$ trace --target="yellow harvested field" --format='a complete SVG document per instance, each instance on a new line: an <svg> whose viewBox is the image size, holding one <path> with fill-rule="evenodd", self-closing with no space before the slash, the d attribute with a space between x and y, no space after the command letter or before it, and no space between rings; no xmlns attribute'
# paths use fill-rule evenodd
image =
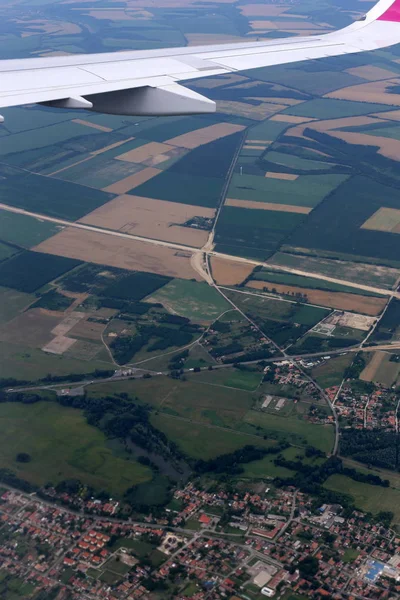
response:
<svg viewBox="0 0 400 600"><path fill-rule="evenodd" d="M98 155L125 144L135 139L134 137L130 137L126 139L121 141L119 141L114 143L106 146L90 153L94 156Z"/></svg>
<svg viewBox="0 0 400 600"><path fill-rule="evenodd" d="M75 344L77 340L75 339L64 336L57 336L52 340L44 346L42 348L43 351L53 354L61 355L65 352Z"/></svg>
<svg viewBox="0 0 400 600"><path fill-rule="evenodd" d="M296 174L283 173L269 172L268 171L265 175L266 178L278 179L282 180L295 181L300 176Z"/></svg>
<svg viewBox="0 0 400 600"><path fill-rule="evenodd" d="M220 124L211 125L170 139L166 141L166 144L177 146L189 149L193 149L205 144L243 130L246 126L229 123L218 123Z"/></svg>
<svg viewBox="0 0 400 600"><path fill-rule="evenodd" d="M346 132L333 132L329 133L334 137L341 139L351 144L356 144L379 147L378 153L394 160L400 160L400 141L382 136L372 136L367 134Z"/></svg>
<svg viewBox="0 0 400 600"><path fill-rule="evenodd" d="M361 227L363 229L386 232L396 233L400 233L400 210L384 207L379 208Z"/></svg>
<svg viewBox="0 0 400 600"><path fill-rule="evenodd" d="M252 145L246 144L243 148L243 149L254 150L265 150L267 146L265 145L262 146L258 145Z"/></svg>
<svg viewBox="0 0 400 600"><path fill-rule="evenodd" d="M101 339L101 335L105 329L106 325L101 323L95 322L90 321L86 319L82 319L70 330L69 335L78 338L82 338L91 340L100 341Z"/></svg>
<svg viewBox="0 0 400 600"><path fill-rule="evenodd" d="M88 261L97 264L110 266L132 270L136 270L168 275L172 277L201 280L200 276L192 268L190 264L191 253L172 249L143 242L95 232L69 227L35 247L36 251Z"/></svg>
<svg viewBox="0 0 400 600"><path fill-rule="evenodd" d="M371 65L364 65L354 68L350 68L345 71L351 75L365 79L369 81L374 81L397 77L396 73L383 68Z"/></svg>
<svg viewBox="0 0 400 600"><path fill-rule="evenodd" d="M387 356L386 352L380 351L376 351L371 360L363 370L359 376L361 380L370 382L374 380L377 372L381 366Z"/></svg>
<svg viewBox="0 0 400 600"><path fill-rule="evenodd" d="M114 183L104 188L103 191L109 192L117 194L124 194L134 188L149 180L157 175L163 171L155 168L149 167L140 171Z"/></svg>
<svg viewBox="0 0 400 600"><path fill-rule="evenodd" d="M105 132L111 132L114 130L113 129L84 120L80 119L73 119L72 122L79 124L96 129Z"/></svg>
<svg viewBox="0 0 400 600"><path fill-rule="evenodd" d="M235 36L231 35L214 33L206 34L208 33L185 33L185 37L187 38L189 46L206 45L232 43L238 43L243 42L243 38L239 36Z"/></svg>
<svg viewBox="0 0 400 600"><path fill-rule="evenodd" d="M258 16L273 17L278 16L289 9L289 6L278 5L256 4L248 4L244 6L240 6L241 13L245 16Z"/></svg>
<svg viewBox="0 0 400 600"><path fill-rule="evenodd" d="M400 106L400 94L394 94L385 91L390 87L394 85L399 85L400 81L399 79L392 79L386 80L377 81L346 87L340 89L325 95L325 98L345 99L346 100L367 102L391 105Z"/></svg>
<svg viewBox="0 0 400 600"><path fill-rule="evenodd" d="M371 116L379 118L386 120L400 121L400 110L396 110L392 111L384 112L380 113L376 113L372 115Z"/></svg>
<svg viewBox="0 0 400 600"><path fill-rule="evenodd" d="M244 81L247 81L247 79L240 75L233 74L229 74L223 75L217 78L205 78L200 80L195 84L199 87L207 89L211 89L219 87L225 85L236 83ZM186 38L187 37L192 34L186 34ZM192 35L197 35L196 33Z"/></svg>
<svg viewBox="0 0 400 600"><path fill-rule="evenodd" d="M147 159L167 152L172 149L171 147L166 144L157 142L150 142L139 147L117 156L116 159L127 162L136 163L141 163Z"/></svg>
<svg viewBox="0 0 400 600"><path fill-rule="evenodd" d="M255 140L249 139L246 141L246 145L249 144L262 144L266 146L272 143L272 141L270 140Z"/></svg>
<svg viewBox="0 0 400 600"><path fill-rule="evenodd" d="M253 266L242 263L216 257L212 257L211 262L212 274L217 284L222 285L234 285L242 283L250 274L253 270Z"/></svg>
<svg viewBox="0 0 400 600"><path fill-rule="evenodd" d="M179 226L195 216L199 216L207 218L214 218L214 209L130 195L121 195L98 208L81 219L80 222L104 228L115 230L140 236L174 242L197 247L202 247L207 240L208 231Z"/></svg>
<svg viewBox="0 0 400 600"><path fill-rule="evenodd" d="M375 297L339 292L334 292L311 289L274 283L269 283L265 281L251 281L246 285L251 288L262 289L265 287L274 287L278 293L285 294L299 293L307 295L309 303L328 307L346 311L353 311L373 316L378 315L383 309L387 302L386 298Z"/></svg>
<svg viewBox="0 0 400 600"><path fill-rule="evenodd" d="M275 121L289 123L298 124L310 122L316 120L313 118L309 118L291 115L285 114L278 114L271 117L271 121Z"/></svg>
<svg viewBox="0 0 400 600"><path fill-rule="evenodd" d="M99 20L114 20L118 21L131 20L134 18L133 15L129 15L123 8L119 10L115 8L110 9L104 8L106 9L91 9L87 14L92 17Z"/></svg>
<svg viewBox="0 0 400 600"><path fill-rule="evenodd" d="M284 212L288 212L302 214L309 214L313 208L308 207L274 203L261 202L244 200L234 199L228 198L225 203L226 206L232 206L253 209L273 211Z"/></svg>

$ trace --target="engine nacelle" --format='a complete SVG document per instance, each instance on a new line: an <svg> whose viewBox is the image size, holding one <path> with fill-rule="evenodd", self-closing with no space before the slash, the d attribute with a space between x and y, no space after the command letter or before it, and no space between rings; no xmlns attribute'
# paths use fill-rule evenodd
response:
<svg viewBox="0 0 400 600"><path fill-rule="evenodd" d="M158 87L150 87L150 86L110 92L87 96L87 100L94 106L90 110L102 113L138 116L167 116L212 113L216 112L216 104L209 99L176 83Z"/></svg>

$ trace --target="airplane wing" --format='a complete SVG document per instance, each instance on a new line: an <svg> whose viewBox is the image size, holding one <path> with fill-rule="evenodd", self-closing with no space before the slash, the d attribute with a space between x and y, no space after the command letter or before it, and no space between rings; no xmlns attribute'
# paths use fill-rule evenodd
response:
<svg viewBox="0 0 400 600"><path fill-rule="evenodd" d="M328 34L268 41L179 48L78 55L63 57L35 58L0 61L0 108L36 103L65 108L82 108L106 113L132 115L171 115L215 112L215 103L205 97L182 86L179 82L201 77L212 76L256 68L372 50L389 46L400 42L400 0L380 0L362 19L343 29Z"/></svg>

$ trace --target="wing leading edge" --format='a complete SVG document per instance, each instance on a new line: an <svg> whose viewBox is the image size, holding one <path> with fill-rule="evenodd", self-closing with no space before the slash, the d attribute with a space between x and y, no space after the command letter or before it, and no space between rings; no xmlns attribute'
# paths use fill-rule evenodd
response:
<svg viewBox="0 0 400 600"><path fill-rule="evenodd" d="M140 51L78 55L63 57L35 58L0 61L0 107L39 103L66 108L83 108L105 113L135 115L164 115L215 112L215 103L178 83L196 78L326 57L372 50L400 43L400 0L380 0L363 19L354 23L345 29L322 35L275 40L267 42L247 42L232 44Z"/></svg>

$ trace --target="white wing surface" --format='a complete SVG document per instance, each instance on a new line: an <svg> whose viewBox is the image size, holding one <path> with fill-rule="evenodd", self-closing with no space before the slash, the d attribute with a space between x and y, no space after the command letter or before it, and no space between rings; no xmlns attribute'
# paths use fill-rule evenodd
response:
<svg viewBox="0 0 400 600"><path fill-rule="evenodd" d="M265 42L247 42L231 44L139 51L79 55L63 57L35 58L0 61L0 107L39 103L68 108L82 108L114 114L141 115L164 115L215 112L215 103L179 84L180 81L256 68L372 50L400 43L400 0L380 0L364 18L341 30L323 35L282 39Z"/></svg>

